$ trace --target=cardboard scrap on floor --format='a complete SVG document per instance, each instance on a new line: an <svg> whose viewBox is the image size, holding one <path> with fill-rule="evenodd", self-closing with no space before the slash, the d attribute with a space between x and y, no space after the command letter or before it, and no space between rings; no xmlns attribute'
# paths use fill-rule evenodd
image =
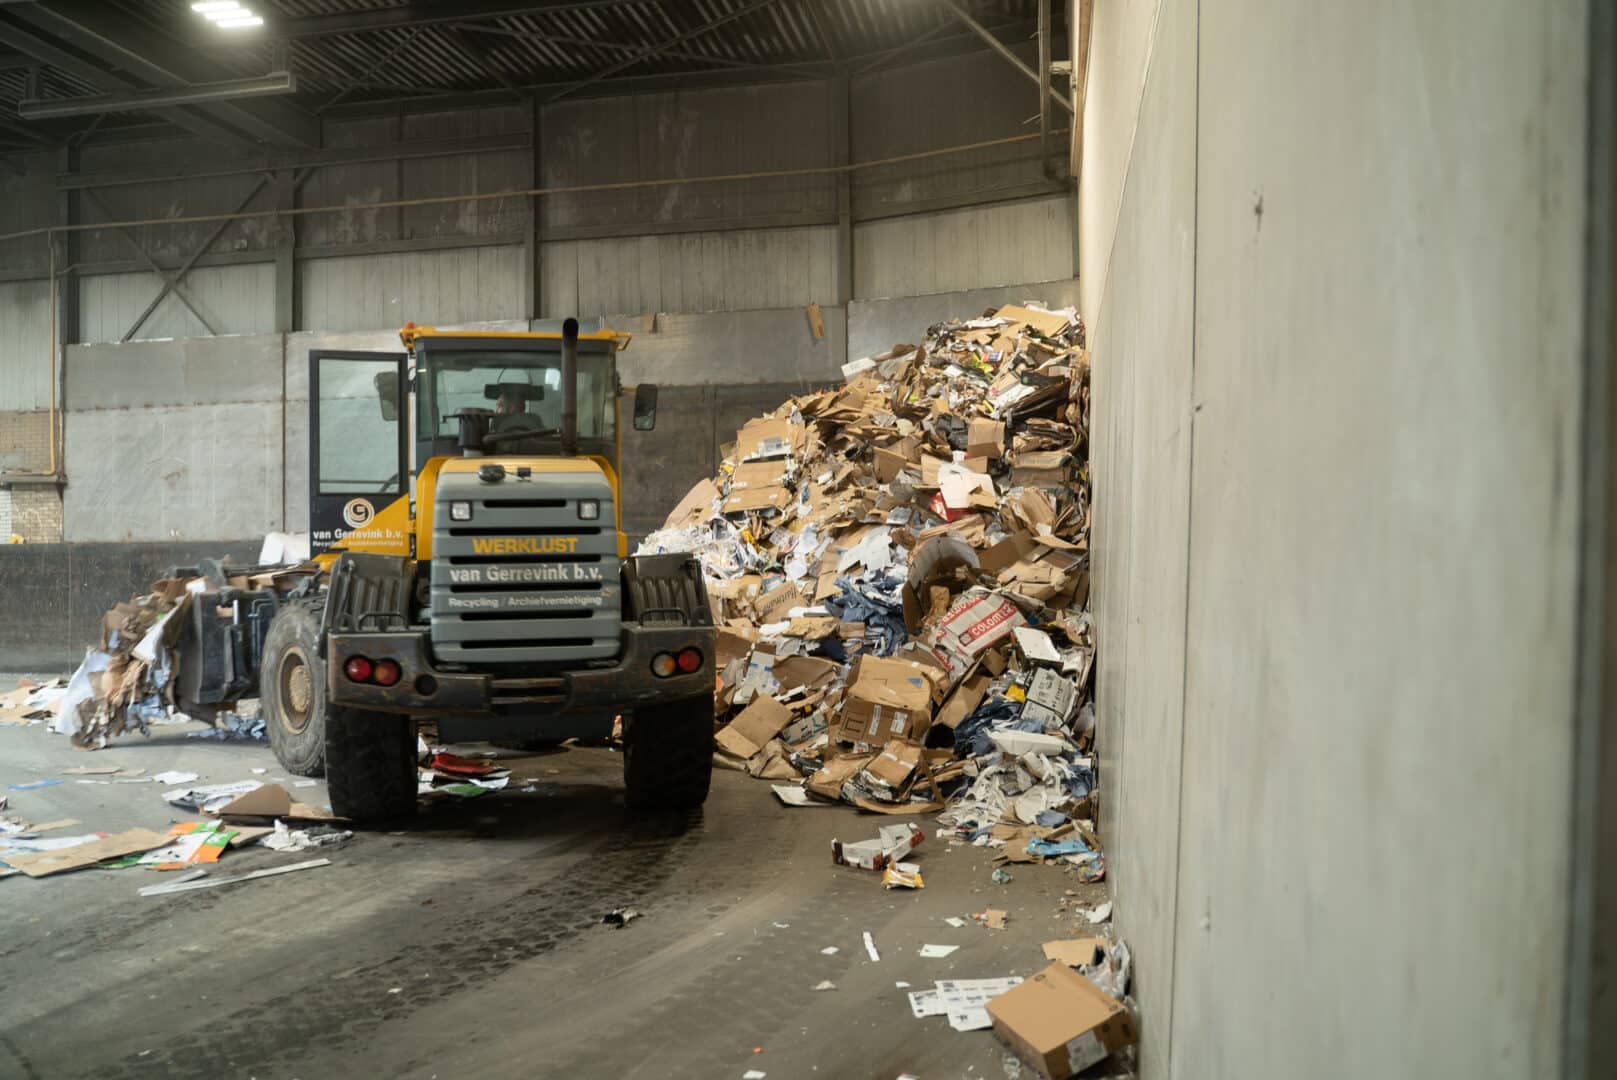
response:
<svg viewBox="0 0 1617 1080"><path fill-rule="evenodd" d="M5 862L14 869L35 878L94 866L103 861L164 846L168 839L165 835L151 830L138 828L56 850L27 854L5 855Z"/></svg>

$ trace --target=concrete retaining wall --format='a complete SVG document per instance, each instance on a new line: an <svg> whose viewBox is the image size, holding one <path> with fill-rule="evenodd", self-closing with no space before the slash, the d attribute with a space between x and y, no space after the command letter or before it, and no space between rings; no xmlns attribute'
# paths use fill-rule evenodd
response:
<svg viewBox="0 0 1617 1080"><path fill-rule="evenodd" d="M249 543L103 544L76 543L0 545L0 594L7 598L6 617L0 620L0 670L52 674L70 671L81 660L84 650L100 642L102 615L116 603L143 592L172 567L194 565L199 559L228 557L238 565L249 565L258 557L259 541Z"/></svg>

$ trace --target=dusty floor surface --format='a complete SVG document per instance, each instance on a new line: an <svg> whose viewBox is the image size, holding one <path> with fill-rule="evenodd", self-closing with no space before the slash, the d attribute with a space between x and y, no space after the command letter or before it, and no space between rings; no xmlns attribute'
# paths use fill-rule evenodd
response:
<svg viewBox="0 0 1617 1080"><path fill-rule="evenodd" d="M954 1033L944 1017L914 1019L899 981L924 989L936 979L1029 975L1043 965L1040 942L1087 932L1068 905L1104 899L1102 886L1080 886L1063 867L1016 867L1011 884L993 885L989 853L930 837L917 853L927 884L922 891L884 891L877 876L830 863L831 838L865 839L887 820L841 808L791 809L777 803L765 782L720 771L706 809L687 818L635 821L623 812L619 757L607 749L572 748L513 760L513 789L532 776L539 789L429 805L405 831L364 832L340 848L293 854L250 848L229 852L211 873L222 876L327 855L330 867L176 896L141 898L135 890L164 876L141 868L0 879L0 1077L417 1078L485 1077L736 1078L757 1069L771 1078L1032 1077L989 1031ZM198 771L201 783L288 779L265 744L187 739L188 728L166 727L89 755L40 727L0 727L0 793L10 797L10 815L37 822L78 817L88 832L161 827L197 816L165 804L158 784L83 785L61 770L83 764ZM969 917L991 905L1011 912L1009 929L991 932ZM601 925L602 914L627 904L644 914L621 930ZM947 959L920 959L925 942L961 946ZM324 803L324 786L288 789L305 802ZM47 777L67 782L33 791L11 788ZM860 935L872 932L881 961L869 960Z"/></svg>

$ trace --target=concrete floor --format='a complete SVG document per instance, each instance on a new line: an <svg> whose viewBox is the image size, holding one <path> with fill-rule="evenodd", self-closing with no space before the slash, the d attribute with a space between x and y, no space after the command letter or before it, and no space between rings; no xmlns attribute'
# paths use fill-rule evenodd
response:
<svg viewBox="0 0 1617 1080"><path fill-rule="evenodd" d="M885 820L843 808L789 809L776 803L767 783L720 771L705 811L683 820L630 821L623 812L619 758L607 749L575 748L515 760L512 787L533 776L540 789L430 805L408 831L364 833L334 851L288 854L253 848L231 851L211 873L225 875L327 855L332 866L175 897L140 898L135 890L164 876L139 869L0 879L0 1077L70 1077L668 1077L737 1078L754 1068L777 1080L794 1077L1032 1077L990 1032L954 1033L943 1018L914 1019L898 980L926 989L935 979L1030 974L1043 966L1040 942L1086 932L1063 903L1102 901L1103 887L1079 885L1062 867L1019 867L1010 885L993 885L988 852L929 840L917 854L928 886L919 892L884 891L875 875L831 864L831 838L865 839ZM9 790L79 763L198 771L202 784L285 777L265 744L195 740L174 726L86 755L38 727L0 727L0 791L11 798L10 814L37 822L74 816L89 830L159 827L194 816L166 805L156 784L90 785L73 782L31 791ZM1006 931L945 924L991 905L1012 913ZM601 925L602 914L625 905L644 914L622 930ZM925 942L961 945L949 959L921 960L916 949ZM292 790L305 802L324 802L324 787ZM872 964L861 943L872 932L882 959Z"/></svg>

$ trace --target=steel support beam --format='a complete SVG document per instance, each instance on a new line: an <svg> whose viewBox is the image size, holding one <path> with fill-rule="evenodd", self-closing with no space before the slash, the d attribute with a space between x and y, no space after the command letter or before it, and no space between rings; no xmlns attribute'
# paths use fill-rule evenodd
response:
<svg viewBox="0 0 1617 1080"><path fill-rule="evenodd" d="M284 334L298 329L301 316L295 255L296 247L296 215L289 215L276 218L275 267L275 329ZM280 169L275 174L275 195L278 208L288 210L295 209L298 181L293 169Z"/></svg>
<svg viewBox="0 0 1617 1080"><path fill-rule="evenodd" d="M215 102L296 93L298 80L289 72L284 71L257 78L233 80L179 87L165 87L72 98L26 98L18 102L17 114L27 120L50 119L133 111L148 111L171 106L208 104Z"/></svg>
<svg viewBox="0 0 1617 1080"><path fill-rule="evenodd" d="M79 260L82 248L82 233L70 228L61 235L62 253L55 265L67 268L57 276L56 340L60 345L75 344L81 341L82 333L79 275L73 268ZM80 192L59 190L56 200L56 216L58 223L68 226L78 225L82 216L82 204ZM60 151L60 166L64 172L76 170L79 160L79 148L69 144ZM48 243L54 246L58 237L47 237Z"/></svg>
<svg viewBox="0 0 1617 1080"><path fill-rule="evenodd" d="M232 73L203 60L196 51L149 29L146 25L113 8L80 0L57 0L48 6L39 3L15 5L15 17L133 76L160 87L184 86L227 79ZM259 139L276 144L316 147L320 146L320 120L286 102L260 100L249 102L213 102L200 107L210 115Z"/></svg>
<svg viewBox="0 0 1617 1080"><path fill-rule="evenodd" d="M526 134L520 132L403 143L371 150L348 148L301 154L278 155L242 161L228 167L173 171L134 170L57 176L58 188L99 188L130 185L169 183L253 174L285 168L311 169L441 157L454 157L496 151L525 150L528 145Z"/></svg>
<svg viewBox="0 0 1617 1080"><path fill-rule="evenodd" d="M25 29L12 24L0 24L0 36L9 44L52 67L56 67L102 90L113 92L138 89L136 82L110 72L105 64L86 59L55 44ZM172 123L206 139L231 144L246 144L250 141L235 130L207 117L176 107L156 110L158 115Z"/></svg>
<svg viewBox="0 0 1617 1080"><path fill-rule="evenodd" d="M405 6L337 14L269 19L256 40L280 40L391 29L496 18L512 15L552 12L597 10L645 3L644 0L482 0L418 0ZM257 42L245 37L213 35L193 37L193 44L212 46L251 45Z"/></svg>
<svg viewBox="0 0 1617 1080"><path fill-rule="evenodd" d="M1042 80L1039 73L1030 67L996 36L974 18L955 0L938 0L948 8L981 39L1025 77L1040 85L1044 97L1052 98L1065 108L1070 115L1074 112L1073 103L1058 94Z"/></svg>
<svg viewBox="0 0 1617 1080"><path fill-rule="evenodd" d="M1042 167L1045 177L1054 179L1054 170L1049 144L1051 126L1051 38L1052 34L1050 0L1037 0L1038 10L1038 70L1040 134L1040 154Z"/></svg>
<svg viewBox="0 0 1617 1080"><path fill-rule="evenodd" d="M528 218L524 234L524 277L525 316L529 321L543 317L542 259L543 231L543 204L541 196L528 196ZM530 123L529 133L530 143L528 176L530 190L542 187L542 109L536 97L529 97L528 104Z"/></svg>

